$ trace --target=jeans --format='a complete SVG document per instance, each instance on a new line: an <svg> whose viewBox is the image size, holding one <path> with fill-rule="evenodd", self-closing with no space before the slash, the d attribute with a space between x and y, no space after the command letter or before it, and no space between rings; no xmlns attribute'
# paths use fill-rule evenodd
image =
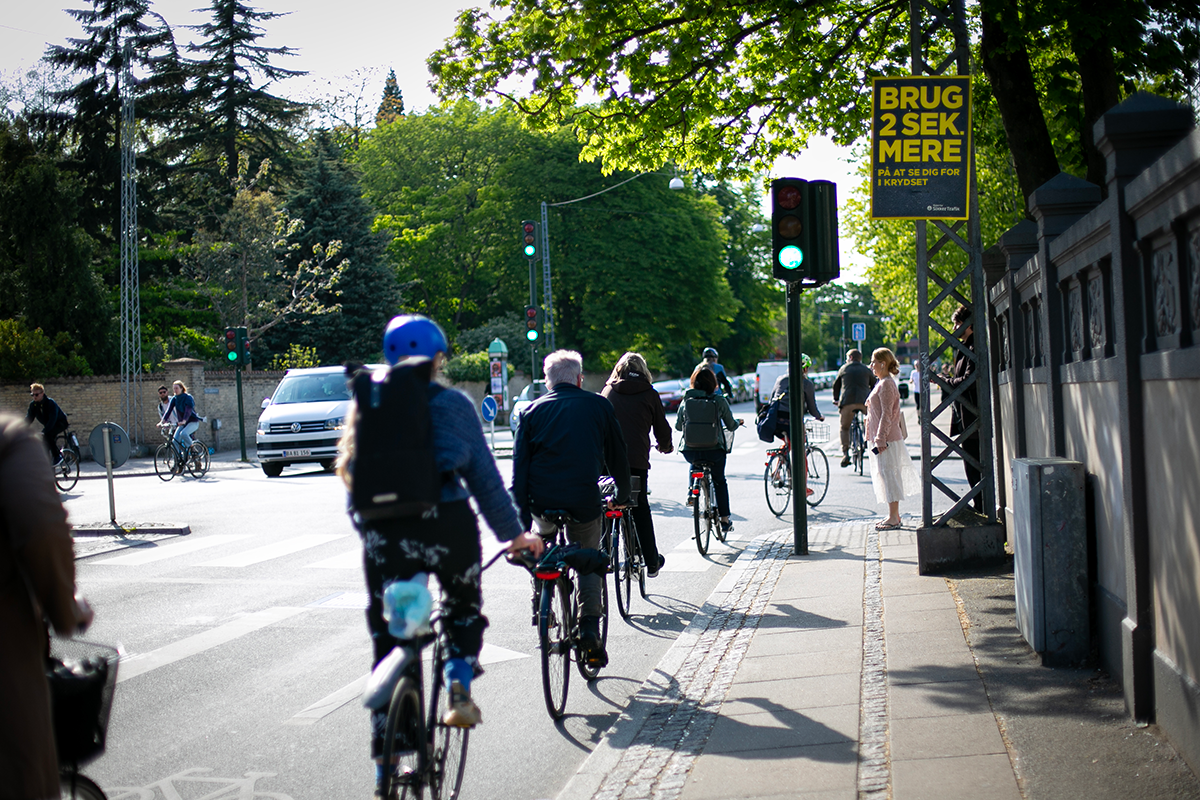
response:
<svg viewBox="0 0 1200 800"><path fill-rule="evenodd" d="M199 426L199 421L194 421L185 424L181 424L177 429L174 436L175 440L180 443L185 452L192 445L193 441L191 434L195 432Z"/></svg>
<svg viewBox="0 0 1200 800"><path fill-rule="evenodd" d="M603 576L595 574L577 575L579 590L581 617L600 617L603 613L602 597L603 585ZM603 521L604 517L601 515L590 521L582 523L567 523L567 539L578 544L584 548L598 549L603 535ZM552 537L556 528L553 524L535 514L533 520L539 534L545 537Z"/></svg>
<svg viewBox="0 0 1200 800"><path fill-rule="evenodd" d="M719 515L723 518L728 518L730 514L729 492L725 474L726 459L727 453L722 449L709 450L682 451L685 458L690 464L709 463L711 470Z"/></svg>

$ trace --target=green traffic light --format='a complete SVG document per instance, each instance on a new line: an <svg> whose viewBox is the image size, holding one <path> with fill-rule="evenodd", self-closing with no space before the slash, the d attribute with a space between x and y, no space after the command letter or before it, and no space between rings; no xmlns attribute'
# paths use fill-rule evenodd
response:
<svg viewBox="0 0 1200 800"><path fill-rule="evenodd" d="M536 252L536 248L533 244L529 244L525 246L524 251L527 257L531 258L535 256Z"/></svg>
<svg viewBox="0 0 1200 800"><path fill-rule="evenodd" d="M778 257L780 265L787 269L794 269L799 267L803 262L803 253L799 247L792 245L780 249Z"/></svg>
<svg viewBox="0 0 1200 800"><path fill-rule="evenodd" d="M538 339L539 333L536 329L531 329L526 331L526 337L530 342L534 342Z"/></svg>
<svg viewBox="0 0 1200 800"><path fill-rule="evenodd" d="M238 358L238 355L236 351L229 351L227 354L227 360L231 362L236 362Z"/></svg>

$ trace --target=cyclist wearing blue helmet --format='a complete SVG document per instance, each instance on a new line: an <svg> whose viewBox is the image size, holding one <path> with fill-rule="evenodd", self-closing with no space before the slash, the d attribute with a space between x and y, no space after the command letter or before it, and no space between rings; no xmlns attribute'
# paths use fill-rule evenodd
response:
<svg viewBox="0 0 1200 800"><path fill-rule="evenodd" d="M481 610L481 552L479 527L467 499L472 495L496 537L513 551L528 550L539 556L544 546L540 537L524 532L487 444L474 405L463 393L433 385L450 347L438 324L422 316L406 315L392 319L382 339L386 361L393 366L406 357L421 356L433 359L429 397L430 420L437 468L447 479L443 485L436 515L362 520L360 530L364 545L364 567L369 596L367 615L376 665L397 643L383 617L383 591L392 584L435 573L444 594L441 613L450 642L445 672L451 704L442 721L451 726L470 727L481 721L481 715L469 692L487 621ZM349 483L348 465L354 450L354 407L347 414L346 434L342 441L338 472ZM387 707L372 712L372 758L380 759Z"/></svg>

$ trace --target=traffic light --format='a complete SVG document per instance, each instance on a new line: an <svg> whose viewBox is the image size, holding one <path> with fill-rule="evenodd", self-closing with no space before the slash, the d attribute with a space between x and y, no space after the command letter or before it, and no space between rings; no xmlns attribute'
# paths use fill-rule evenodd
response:
<svg viewBox="0 0 1200 800"><path fill-rule="evenodd" d="M238 330L240 345L239 349L240 353L239 363L245 365L249 365L251 358L251 343L248 337L248 333L246 328L239 328Z"/></svg>
<svg viewBox="0 0 1200 800"><path fill-rule="evenodd" d="M836 185L828 181L810 181L794 178L779 178L772 181L772 275L778 279L818 287L839 277L838 240L836 210Z"/></svg>
<svg viewBox="0 0 1200 800"><path fill-rule="evenodd" d="M530 343L537 343L540 338L541 333L540 326L540 309L536 306L530 305L525 308L525 323L526 329L525 336Z"/></svg>
<svg viewBox="0 0 1200 800"><path fill-rule="evenodd" d="M225 359L231 365L236 365L239 361L239 348L237 336L237 329L231 327L225 329L224 341L225 349Z"/></svg>
<svg viewBox="0 0 1200 800"><path fill-rule="evenodd" d="M537 225L532 221L526 220L521 223L521 231L523 251L525 257L531 260L536 259L538 250L537 237Z"/></svg>

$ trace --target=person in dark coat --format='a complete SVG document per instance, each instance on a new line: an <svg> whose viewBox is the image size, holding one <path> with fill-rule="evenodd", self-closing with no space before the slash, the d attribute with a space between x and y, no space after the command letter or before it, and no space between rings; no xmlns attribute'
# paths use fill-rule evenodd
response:
<svg viewBox="0 0 1200 800"><path fill-rule="evenodd" d="M42 436L51 458L52 464L56 467L62 460L61 452L57 446L57 435L68 428L69 423L66 415L54 400L47 396L43 384L33 382L30 386L31 403L29 403L25 420L28 424L39 423L42 427Z"/></svg>
<svg viewBox="0 0 1200 800"><path fill-rule="evenodd" d="M953 404L950 429L951 436L958 436L977 423L978 394L976 381L972 381ZM982 476L980 469L971 462L972 457L978 463L980 458L980 440L977 426L974 431L963 439L963 449L970 458L963 458L965 473L969 485L972 489L980 483ZM947 383L952 390L967 382L976 372L976 360L961 353L956 353ZM974 339L971 307L960 305L952 315L952 323L955 330L968 323L960 336L962 344L973 353L974 349ZM973 506L976 511L983 512L982 494L973 498Z"/></svg>
<svg viewBox="0 0 1200 800"><path fill-rule="evenodd" d="M862 354L858 349L850 349L846 355L846 361L838 372L832 387L834 403L838 406L840 413L840 432L843 457L840 463L841 468L848 467L851 462L849 451L850 445L850 429L855 411L866 413L866 400L877 380L871 370L861 362Z"/></svg>
<svg viewBox="0 0 1200 800"><path fill-rule="evenodd" d="M0 415L0 643L0 781L0 796L9 800L47 800L60 797L58 764L51 717L51 704L44 659L47 652L46 618L60 635L72 635L92 621L92 611L76 592L73 545L67 515L55 487L47 456L35 433L18 416Z"/></svg>
<svg viewBox="0 0 1200 800"><path fill-rule="evenodd" d="M657 449L663 453L672 453L671 428L666 418L660 396L651 384L652 378L645 360L639 353L627 352L619 359L601 394L612 403L626 443L631 475L640 477L642 494L632 512L638 540L647 568L649 577L656 577L666 560L658 551L648 496L648 483L650 435L653 430Z"/></svg>

